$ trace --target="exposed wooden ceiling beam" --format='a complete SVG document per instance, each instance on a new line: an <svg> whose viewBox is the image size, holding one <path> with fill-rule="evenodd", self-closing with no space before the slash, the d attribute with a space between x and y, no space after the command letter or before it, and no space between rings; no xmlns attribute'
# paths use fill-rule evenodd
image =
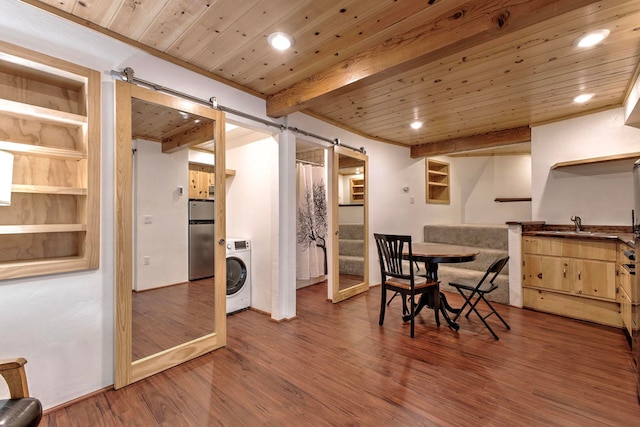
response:
<svg viewBox="0 0 640 427"><path fill-rule="evenodd" d="M411 157L415 158L447 154L457 152L491 148L531 141L531 130L528 126L522 127L466 137L456 138L438 142L425 144L411 147Z"/></svg>
<svg viewBox="0 0 640 427"><path fill-rule="evenodd" d="M508 34L570 11L585 7L597 2L597 0L490 0L483 2L473 2L458 0L454 2L438 3L432 6L434 13L450 5L454 5L429 22L399 36L391 38L384 43L338 63L301 81L278 93L267 97L267 114L272 117L279 117L311 107L316 103L381 80L478 45L488 40Z"/></svg>
<svg viewBox="0 0 640 427"><path fill-rule="evenodd" d="M163 138L162 145L162 153L172 153L184 149L212 140L214 133L214 122L209 122L204 124L165 138Z"/></svg>

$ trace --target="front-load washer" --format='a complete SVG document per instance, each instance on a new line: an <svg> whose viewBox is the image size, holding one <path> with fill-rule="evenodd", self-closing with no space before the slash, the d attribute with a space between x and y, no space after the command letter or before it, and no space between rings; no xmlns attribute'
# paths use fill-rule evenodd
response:
<svg viewBox="0 0 640 427"><path fill-rule="evenodd" d="M226 263L227 276L226 301L226 313L228 314L249 308L251 304L251 241L247 239L227 238Z"/></svg>

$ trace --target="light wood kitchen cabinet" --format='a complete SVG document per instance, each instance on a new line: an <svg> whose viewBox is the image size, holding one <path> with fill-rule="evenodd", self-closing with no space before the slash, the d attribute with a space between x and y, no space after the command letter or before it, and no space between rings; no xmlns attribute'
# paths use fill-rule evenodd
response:
<svg viewBox="0 0 640 427"><path fill-rule="evenodd" d="M623 325L626 329L629 336L633 336L633 330L634 326L633 321L632 303L630 298L624 288L620 288L620 310L621 318Z"/></svg>
<svg viewBox="0 0 640 427"><path fill-rule="evenodd" d="M576 294L607 299L612 301L616 299L615 272L615 263L606 261L583 259L572 259L569 263L569 272L572 285L572 291Z"/></svg>
<svg viewBox="0 0 640 427"><path fill-rule="evenodd" d="M633 337L633 330L638 328L637 321L637 315L639 311L640 302L638 298L638 288L635 275L632 275L625 265L634 262L625 255L625 251L634 250L629 248L626 244L620 243L618 248L617 267L617 283L619 294L621 320L629 335Z"/></svg>
<svg viewBox="0 0 640 427"><path fill-rule="evenodd" d="M523 294L525 307L605 324L619 326L621 323L616 288L616 267L617 247L615 242L591 239L542 237L524 236L523 241Z"/></svg>
<svg viewBox="0 0 640 427"><path fill-rule="evenodd" d="M568 265L568 261L563 258L539 255L526 254L524 258L525 260L524 265L525 285L531 287L548 289L566 292L572 292L572 287L570 277L567 273Z"/></svg>
<svg viewBox="0 0 640 427"><path fill-rule="evenodd" d="M616 252L616 243L583 241L576 239L548 238L535 238L525 237L524 252L524 284L529 287L540 288L586 296L615 300L616 296L615 278L616 272L615 262Z"/></svg>
<svg viewBox="0 0 640 427"><path fill-rule="evenodd" d="M0 41L0 149L14 154L11 206L0 207L0 279L23 277L97 268L99 263L100 137L100 73L95 71L15 46Z"/></svg>
<svg viewBox="0 0 640 427"><path fill-rule="evenodd" d="M189 199L203 199L214 198L215 196L211 191L215 185L215 172L213 166L190 163L189 166Z"/></svg>

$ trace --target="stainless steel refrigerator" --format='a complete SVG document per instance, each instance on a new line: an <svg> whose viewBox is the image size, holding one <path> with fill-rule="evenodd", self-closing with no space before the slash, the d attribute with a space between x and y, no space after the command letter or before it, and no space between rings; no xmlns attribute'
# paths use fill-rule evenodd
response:
<svg viewBox="0 0 640 427"><path fill-rule="evenodd" d="M215 202L212 200L189 200L189 281L210 277L214 276L215 228L214 230L215 208Z"/></svg>

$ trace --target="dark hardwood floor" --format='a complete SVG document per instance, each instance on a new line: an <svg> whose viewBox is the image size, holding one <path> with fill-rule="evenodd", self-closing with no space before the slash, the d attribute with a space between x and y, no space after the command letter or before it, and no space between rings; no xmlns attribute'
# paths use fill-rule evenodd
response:
<svg viewBox="0 0 640 427"><path fill-rule="evenodd" d="M214 297L214 277L138 292L132 292L132 359L137 360L195 339L213 332L215 328Z"/></svg>
<svg viewBox="0 0 640 427"><path fill-rule="evenodd" d="M640 426L640 406L637 399L630 351L621 330L530 311L498 305L498 309L512 327L510 332L494 321L500 340L496 342L478 319L462 319L459 333L435 324L431 310L424 311L417 322L415 339L409 338L409 325L402 323L400 303L397 299L387 311L384 327L378 326L380 287L336 305L326 302L326 285L318 284L298 290L298 319L279 324L252 310L228 316L228 346L117 391L111 390L45 415L40 426L332 426L417 426L428 425L481 426ZM450 302L460 305L460 297L449 293Z"/></svg>
<svg viewBox="0 0 640 427"><path fill-rule="evenodd" d="M350 288L350 287L364 283L364 276L360 275L340 274L339 277L339 289L342 290ZM326 281L325 284L326 287Z"/></svg>

